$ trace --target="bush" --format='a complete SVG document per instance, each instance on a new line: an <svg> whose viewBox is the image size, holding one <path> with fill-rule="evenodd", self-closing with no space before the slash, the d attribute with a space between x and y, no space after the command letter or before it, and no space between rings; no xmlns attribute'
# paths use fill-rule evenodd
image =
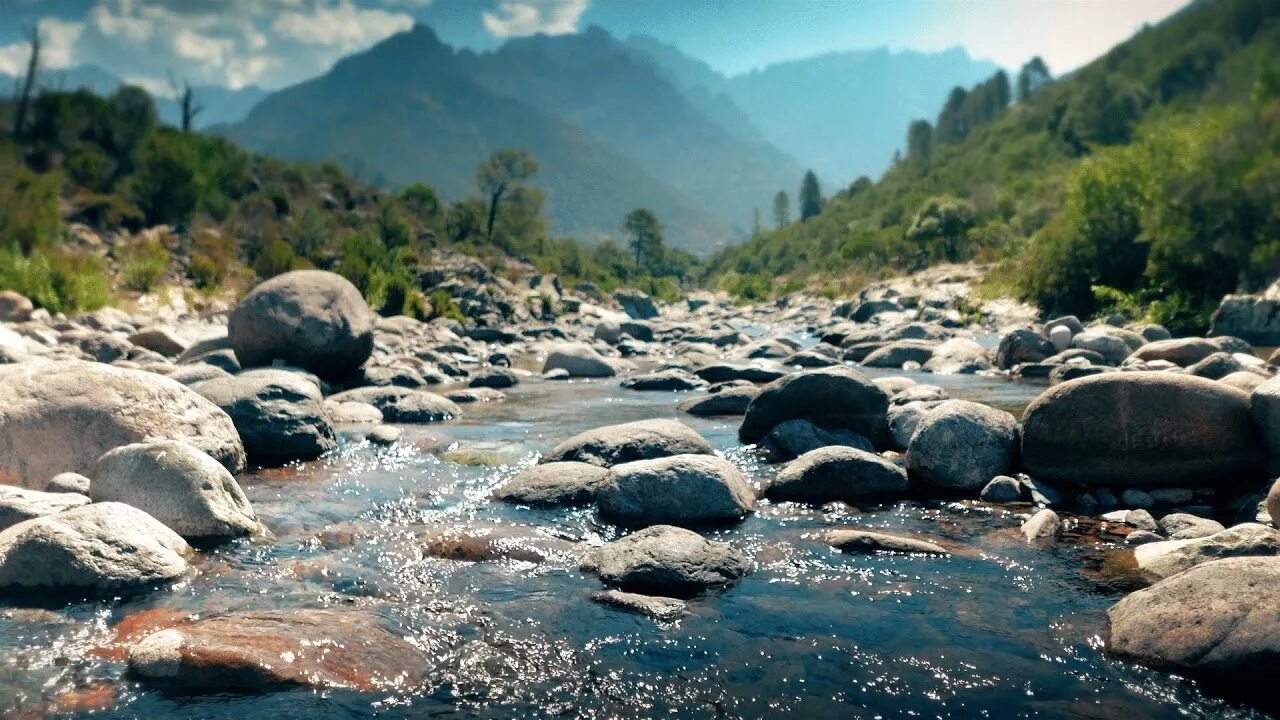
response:
<svg viewBox="0 0 1280 720"><path fill-rule="evenodd" d="M153 238L145 238L133 243L119 246L115 249L115 256L118 261L123 285L129 289L141 292L148 292L153 289L165 275L169 262L169 253L160 240Z"/></svg>
<svg viewBox="0 0 1280 720"><path fill-rule="evenodd" d="M304 266L288 243L280 239L276 239L267 244L260 252L254 262L253 267L260 278L267 279Z"/></svg>
<svg viewBox="0 0 1280 720"><path fill-rule="evenodd" d="M429 298L431 309L430 318L442 317L454 320L462 324L467 320L451 295L446 291L441 289L433 292Z"/></svg>
<svg viewBox="0 0 1280 720"><path fill-rule="evenodd" d="M0 287L16 291L30 298L36 305L54 313L86 311L96 309L106 304L108 299L105 263L95 255L39 250L25 256L17 246L0 251Z"/></svg>

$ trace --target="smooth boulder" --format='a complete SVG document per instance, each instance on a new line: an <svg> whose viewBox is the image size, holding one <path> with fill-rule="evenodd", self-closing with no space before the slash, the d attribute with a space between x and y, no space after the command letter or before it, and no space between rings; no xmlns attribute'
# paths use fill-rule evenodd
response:
<svg viewBox="0 0 1280 720"><path fill-rule="evenodd" d="M690 427L674 420L652 419L601 427L580 433L560 443L541 459L540 463L571 461L584 462L603 467L668 456L692 454L714 454L714 450L708 441Z"/></svg>
<svg viewBox="0 0 1280 720"><path fill-rule="evenodd" d="M949 400L939 404L922 417L907 448L906 459L908 473L927 486L948 491L977 491L984 487L994 476L1007 474L1012 468L1017 455L1018 441L1017 421L1009 413L972 402L960 400Z"/></svg>
<svg viewBox="0 0 1280 720"><path fill-rule="evenodd" d="M1134 553L1139 569L1152 576L1164 578L1203 563L1229 557L1256 556L1277 556L1280 552L1280 530L1256 523L1244 523L1205 537L1190 539L1170 540L1145 544L1135 549Z"/></svg>
<svg viewBox="0 0 1280 720"><path fill-rule="evenodd" d="M552 462L535 466L517 475L495 492L495 498L505 502L530 505L581 505L593 502L609 471L605 468L582 462Z"/></svg>
<svg viewBox="0 0 1280 720"><path fill-rule="evenodd" d="M863 374L842 366L800 371L775 381L764 387L748 407L739 430L739 437L743 443L758 443L775 427L786 420L804 419L824 428L850 430L868 439L875 445L882 445L887 435L887 419L888 395Z"/></svg>
<svg viewBox="0 0 1280 720"><path fill-rule="evenodd" d="M589 346L581 343L563 343L555 346L549 351L542 370L543 374L558 370L568 373L568 377L598 378L615 376L618 372L611 363Z"/></svg>
<svg viewBox="0 0 1280 720"><path fill-rule="evenodd" d="M394 386L372 387L357 388L329 396L328 400L334 402L359 402L372 405L382 412L385 422L413 424L442 422L459 416L461 411L457 404L447 398L431 392Z"/></svg>
<svg viewBox="0 0 1280 720"><path fill-rule="evenodd" d="M1021 460L1028 473L1044 482L1137 488L1193 486L1220 487L1257 478L1262 462L1262 445L1250 416L1250 396L1216 381L1179 374L1148 372L1127 372L1098 375L1062 383L1045 391L1028 406L1023 417Z"/></svg>
<svg viewBox="0 0 1280 720"><path fill-rule="evenodd" d="M320 388L299 373L270 369L260 369L192 384L192 389L216 404L231 418L242 439L249 458L258 463L278 463L315 458L337 448L336 433L326 411Z"/></svg>
<svg viewBox="0 0 1280 720"><path fill-rule="evenodd" d="M120 502L141 509L187 540L232 538L252 534L260 530L259 522L241 488L229 472L205 453L187 444L175 441L154 441L119 447L103 455L94 469L90 495L94 502Z"/></svg>
<svg viewBox="0 0 1280 720"><path fill-rule="evenodd" d="M908 484L907 474L902 468L876 454L851 447L831 446L816 449L802 455L787 465L766 488L766 496L775 500L788 500L813 503L840 501L854 503L869 499L899 496L906 491Z"/></svg>
<svg viewBox="0 0 1280 720"><path fill-rule="evenodd" d="M582 570L595 573L607 584L648 594L692 595L709 587L728 585L750 573L750 560L745 554L727 543L711 541L692 531L667 525L656 525L642 530L588 552L581 562Z"/></svg>
<svg viewBox="0 0 1280 720"><path fill-rule="evenodd" d="M228 338L238 360L244 367L268 365L277 360L303 368L329 379L342 378L360 367L371 356L376 315L371 311L360 292L351 282L334 273L316 270L299 270L282 274L265 281L251 290L229 315Z"/></svg>
<svg viewBox="0 0 1280 720"><path fill-rule="evenodd" d="M756 504L753 490L736 466L720 457L706 454L690 454L636 461L613 466L597 491L596 500L602 517L624 526L639 527L661 524L688 526L735 521L752 512Z"/></svg>
<svg viewBox="0 0 1280 720"><path fill-rule="evenodd" d="M18 591L39 589L74 592L130 592L175 579L187 571L190 548L180 536L141 510L121 503L106 502L86 505L62 512L25 521L0 532L0 591Z"/></svg>
<svg viewBox="0 0 1280 720"><path fill-rule="evenodd" d="M46 492L5 485L0 485L0 530L4 529L33 518L51 515L90 503L90 498L80 493Z"/></svg>
<svg viewBox="0 0 1280 720"><path fill-rule="evenodd" d="M234 474L245 467L245 450L231 418L220 408L191 389L161 375L82 361L34 362L0 366L0 482L38 489L60 472L88 473L102 454L119 446L150 440L170 439L184 441L206 452Z"/></svg>

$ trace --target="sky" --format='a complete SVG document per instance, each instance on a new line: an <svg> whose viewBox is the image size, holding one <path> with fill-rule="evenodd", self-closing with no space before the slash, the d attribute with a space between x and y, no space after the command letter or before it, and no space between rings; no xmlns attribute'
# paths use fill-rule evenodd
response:
<svg viewBox="0 0 1280 720"><path fill-rule="evenodd" d="M1077 68L1136 32L1145 23L1156 23L1185 4L1187 0L0 0L0 73L19 74L29 52L23 35L32 25L40 28L47 67L54 69L93 63L156 92L167 92L170 74L200 85L283 87L325 72L338 58L368 47L419 22L430 24L447 43L484 50L499 46L506 38L542 33L566 34L597 24L619 37L645 33L675 46L726 74L738 74L773 63L827 52L884 47L930 51L962 46L975 58L989 59L1014 71L1035 54L1043 57L1055 75Z"/></svg>

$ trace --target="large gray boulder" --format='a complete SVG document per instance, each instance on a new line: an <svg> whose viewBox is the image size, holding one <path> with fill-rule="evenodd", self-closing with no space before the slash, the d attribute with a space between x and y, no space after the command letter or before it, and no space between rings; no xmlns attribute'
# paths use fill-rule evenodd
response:
<svg viewBox="0 0 1280 720"><path fill-rule="evenodd" d="M1262 444L1251 420L1249 395L1219 382L1185 375L1157 372L1126 372L1099 375L1066 382L1046 390L1030 404L1023 415L1022 462L1028 473L1044 482L1129 487L1223 486L1258 478L1262 461Z"/></svg>
<svg viewBox="0 0 1280 720"><path fill-rule="evenodd" d="M582 462L552 462L535 466L517 475L495 492L495 498L505 502L529 505L581 505L593 502L608 473L606 468Z"/></svg>
<svg viewBox="0 0 1280 720"><path fill-rule="evenodd" d="M739 520L755 509L755 494L740 471L730 462L714 455L688 454L637 461L613 466L597 491L596 500L602 517L627 527L641 527L658 524L690 526Z"/></svg>
<svg viewBox="0 0 1280 720"><path fill-rule="evenodd" d="M873 351L862 360L861 364L867 367L888 368L901 368L906 362L914 362L923 365L932 358L937 342L924 340L903 339L894 341Z"/></svg>
<svg viewBox="0 0 1280 720"><path fill-rule="evenodd" d="M50 492L33 490L14 486L0 485L0 530L30 519L54 514L90 503L90 498L80 493Z"/></svg>
<svg viewBox="0 0 1280 720"><path fill-rule="evenodd" d="M583 570L596 573L605 583L650 594L673 595L690 595L710 587L730 584L750 573L750 560L745 554L726 543L711 541L692 531L667 525L658 525L644 529L595 549L585 555L581 564Z"/></svg>
<svg viewBox="0 0 1280 720"><path fill-rule="evenodd" d="M1259 384L1251 393L1250 403L1252 417L1260 432L1267 449L1271 455L1280 455L1280 377L1276 377Z"/></svg>
<svg viewBox="0 0 1280 720"><path fill-rule="evenodd" d="M1280 530L1256 523L1244 523L1205 537L1148 543L1135 548L1134 555L1139 569L1155 577L1164 578L1203 563L1223 558L1249 556L1277 556L1280 552Z"/></svg>
<svg viewBox="0 0 1280 720"><path fill-rule="evenodd" d="M541 463L572 461L584 462L603 467L609 467L620 464L676 455L697 454L713 455L714 451L710 443L693 429L675 420L653 419L602 427L580 433L560 443L541 459Z"/></svg>
<svg viewBox="0 0 1280 720"><path fill-rule="evenodd" d="M261 369L195 383L191 388L217 405L230 416L242 439L249 458L257 463L268 464L311 459L337 448L336 433L325 410L323 397L318 386L299 373L270 369Z"/></svg>
<svg viewBox="0 0 1280 720"><path fill-rule="evenodd" d="M180 536L141 510L121 503L91 503L60 513L31 519L0 531L0 592L39 589L64 591L121 592L138 590L179 577L187 571L190 548Z"/></svg>
<svg viewBox="0 0 1280 720"><path fill-rule="evenodd" d="M285 273L265 281L249 292L230 314L228 328L230 342L240 363L245 367L267 365L277 360L309 370L324 378L339 379L354 371L368 359L373 349L373 334L376 318L357 288L340 275L319 270L299 270Z"/></svg>
<svg viewBox="0 0 1280 720"><path fill-rule="evenodd" d="M679 406L680 410L694 416L701 417L724 416L740 416L744 414L751 401L759 394L759 389L754 387L733 387L723 389L703 397L692 398L683 402Z"/></svg>
<svg viewBox="0 0 1280 720"><path fill-rule="evenodd" d="M979 491L994 477L1006 474L1012 469L1018 447L1018 431L1016 419L1009 413L972 402L960 400L949 400L939 404L922 417L910 441L906 455L908 473L927 486L950 491Z"/></svg>
<svg viewBox="0 0 1280 720"><path fill-rule="evenodd" d="M819 503L842 501L854 503L869 499L899 496L906 491L908 484L907 474L901 467L873 453L851 447L831 446L816 449L802 455L787 465L766 488L766 496L772 499Z"/></svg>
<svg viewBox="0 0 1280 720"><path fill-rule="evenodd" d="M970 374L990 370L994 367L989 359L987 350L971 338L951 338L936 346L932 356L923 366L924 371L936 374Z"/></svg>
<svg viewBox="0 0 1280 720"><path fill-rule="evenodd" d="M763 438L762 445L768 450L772 461L783 461L793 459L810 451L823 447L838 445L852 447L868 451L874 451L874 447L869 440L858 434L846 429L829 430L816 425L805 419L786 420L775 427Z"/></svg>
<svg viewBox="0 0 1280 720"><path fill-rule="evenodd" d="M1270 682L1280 670L1280 595L1274 589L1280 585L1280 557L1238 557L1207 562L1167 578L1148 588L1128 595L1109 610L1109 651L1158 667L1174 669L1211 680L1233 683Z"/></svg>
<svg viewBox="0 0 1280 720"><path fill-rule="evenodd" d="M739 437L745 443L758 443L778 424L790 419L805 419L823 428L851 430L880 446L888 435L886 414L888 399L886 393L863 374L842 366L799 371L775 381L764 387L749 406L739 430Z"/></svg>
<svg viewBox="0 0 1280 720"><path fill-rule="evenodd" d="M549 351L542 370L544 374L558 369L567 372L570 377L581 377L590 378L615 376L617 372L613 365L588 345L580 343L561 343L556 345Z"/></svg>
<svg viewBox="0 0 1280 720"><path fill-rule="evenodd" d="M1210 336L1228 335L1240 337L1253 344L1263 346L1280 346L1280 286L1272 285L1263 295L1234 294L1225 296L1210 318Z"/></svg>
<svg viewBox="0 0 1280 720"><path fill-rule="evenodd" d="M642 291L629 288L623 288L614 292L614 299L617 300L629 317L641 320L659 317L659 312L651 297Z"/></svg>
<svg viewBox="0 0 1280 720"><path fill-rule="evenodd" d="M90 488L90 496L94 502L120 502L140 509L188 540L233 538L252 534L262 529L255 514L240 487L228 471L202 451L177 441L154 441L123 446L104 454L96 464Z"/></svg>
<svg viewBox="0 0 1280 720"><path fill-rule="evenodd" d="M440 422L457 417L462 414L459 406L447 398L425 390L412 389L395 386L362 387L331 395L327 399L334 403L357 402L369 404L381 411L386 422L411 424Z"/></svg>
<svg viewBox="0 0 1280 720"><path fill-rule="evenodd" d="M170 439L184 441L204 451L233 473L243 471L246 453L230 417L217 406L185 386L158 374L80 361L54 362L39 361L0 366L0 482L39 489L51 478L63 472L88 473L102 454L118 446L150 440Z"/></svg>
<svg viewBox="0 0 1280 720"><path fill-rule="evenodd" d="M1130 359L1146 361L1162 360L1170 362L1181 367L1189 367L1201 361L1220 350L1217 344L1204 338L1190 337L1151 342L1137 349L1130 355Z"/></svg>
<svg viewBox="0 0 1280 720"><path fill-rule="evenodd" d="M1122 337L1118 328L1104 327L1094 327L1073 336L1070 347L1089 350L1099 353L1109 365L1118 366L1137 348L1133 346Z"/></svg>

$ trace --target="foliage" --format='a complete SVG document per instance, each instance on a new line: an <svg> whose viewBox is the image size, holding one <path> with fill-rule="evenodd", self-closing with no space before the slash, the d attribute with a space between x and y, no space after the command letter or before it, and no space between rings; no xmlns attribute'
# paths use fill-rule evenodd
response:
<svg viewBox="0 0 1280 720"><path fill-rule="evenodd" d="M116 246L114 253L119 264L122 284L129 289L141 292L148 292L155 288L166 272L169 264L169 252L157 237L145 237L137 241Z"/></svg>
<svg viewBox="0 0 1280 720"><path fill-rule="evenodd" d="M630 212L624 220L624 228L628 236L628 245L635 257L635 266L638 273L642 267L651 267L653 262L661 256L664 241L662 227L654 214L647 209L639 208Z"/></svg>

